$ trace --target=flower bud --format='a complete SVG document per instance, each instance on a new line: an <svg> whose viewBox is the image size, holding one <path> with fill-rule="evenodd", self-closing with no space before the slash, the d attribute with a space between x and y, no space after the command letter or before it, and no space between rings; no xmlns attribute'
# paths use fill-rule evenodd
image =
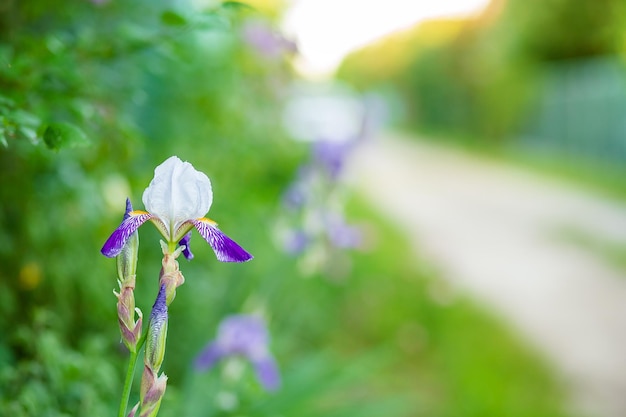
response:
<svg viewBox="0 0 626 417"><path fill-rule="evenodd" d="M135 231L128 240L120 253L117 257L117 267L119 280L123 282L135 277L136 273L136 267L137 263L139 242L138 233Z"/></svg>
<svg viewBox="0 0 626 417"><path fill-rule="evenodd" d="M128 415L127 417L135 417L137 413L140 403L138 402L131 410Z"/></svg>
<svg viewBox="0 0 626 417"><path fill-rule="evenodd" d="M129 350L131 352L136 352L138 342L141 337L142 325L142 315L140 310L136 309L132 312L132 316L126 313L126 310L122 304L118 301L118 321L120 328L121 336L122 340ZM135 311L139 317L137 321L134 320Z"/></svg>
<svg viewBox="0 0 626 417"><path fill-rule="evenodd" d="M152 369L147 365L145 365L141 383L140 394L140 402L141 408L140 417L153 417L157 415L166 387L167 377L164 373L157 377L157 372Z"/></svg>
<svg viewBox="0 0 626 417"><path fill-rule="evenodd" d="M165 353L168 319L168 311L166 301L166 286L162 284L151 312L146 341L145 359L144 359L145 365L156 372L160 369Z"/></svg>
<svg viewBox="0 0 626 417"><path fill-rule="evenodd" d="M123 282L135 277L138 254L139 240L138 233L134 231L124 245L121 251L117 257L117 262L118 276L120 281ZM126 211L124 216L124 220L128 218L133 209L129 199L127 197L126 204Z"/></svg>
<svg viewBox="0 0 626 417"><path fill-rule="evenodd" d="M179 264L176 260L183 250L184 246L179 246L174 252L170 253L168 245L165 242L161 241L162 251L163 252L162 267L160 273L160 285L165 285L166 299L166 304L169 306L175 297L177 288L184 283L184 277L179 268Z"/></svg>
<svg viewBox="0 0 626 417"><path fill-rule="evenodd" d="M123 342L131 352L135 352L139 340L141 336L142 324L142 315L140 310L135 307L134 291L135 281L135 277L131 276L129 279L123 282L119 281L120 287L120 293L114 292L118 300L117 305L118 321ZM139 319L135 322L135 314L139 315Z"/></svg>

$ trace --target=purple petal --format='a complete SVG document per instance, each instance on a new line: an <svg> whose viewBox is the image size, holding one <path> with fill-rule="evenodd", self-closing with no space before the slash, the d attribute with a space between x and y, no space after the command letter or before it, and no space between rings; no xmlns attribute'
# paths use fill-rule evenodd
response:
<svg viewBox="0 0 626 417"><path fill-rule="evenodd" d="M179 242L179 246L185 245L185 249L182 252L186 259L190 261L194 258L194 256L190 249L190 246L191 232L188 232Z"/></svg>
<svg viewBox="0 0 626 417"><path fill-rule="evenodd" d="M212 221L204 218L192 221L195 227L203 238L209 243L216 255L218 260L222 262L246 262L254 257L241 247L217 228L216 224Z"/></svg>
<svg viewBox="0 0 626 417"><path fill-rule="evenodd" d="M254 370L258 379L267 391L273 391L279 388L280 384L280 376L276 362L270 355L253 361Z"/></svg>
<svg viewBox="0 0 626 417"><path fill-rule="evenodd" d="M202 371L207 370L213 367L225 354L218 344L214 342L210 342L196 358L194 362L195 369L198 371Z"/></svg>
<svg viewBox="0 0 626 417"><path fill-rule="evenodd" d="M329 237L332 244L336 247L345 249L356 248L360 247L363 241L363 234L361 229L357 227L353 226L345 225L341 225L328 231Z"/></svg>
<svg viewBox="0 0 626 417"><path fill-rule="evenodd" d="M244 41L255 49L261 54L270 59L278 59L282 54L289 53L293 53L297 52L297 46L294 42L286 38L278 32L274 31L268 23L258 20L249 20L244 23L242 34Z"/></svg>
<svg viewBox="0 0 626 417"><path fill-rule="evenodd" d="M314 160L323 167L332 179L337 178L344 165L349 152L352 146L351 142L342 141L342 142L326 140L321 140L314 143L313 146L312 152Z"/></svg>
<svg viewBox="0 0 626 417"><path fill-rule="evenodd" d="M268 343L269 337L267 329L263 320L256 316L244 314L238 314L229 316L223 319L219 325L217 339L219 342L229 354L244 354L251 357L256 352L260 351L264 352Z"/></svg>
<svg viewBox="0 0 626 417"><path fill-rule="evenodd" d="M133 211L128 213L128 217L124 219L120 225L107 240L102 247L101 252L104 256L111 257L117 256L122 250L131 235L144 223L152 217L152 215L146 212L140 211Z"/></svg>
<svg viewBox="0 0 626 417"><path fill-rule="evenodd" d="M307 197L302 185L295 183L288 187L284 193L282 197L282 202L285 207L292 210L295 210L303 206L306 202Z"/></svg>
<svg viewBox="0 0 626 417"><path fill-rule="evenodd" d="M283 246L286 252L290 254L295 255L302 253L306 248L309 244L310 239L308 235L303 231L299 230L290 230L284 242Z"/></svg>

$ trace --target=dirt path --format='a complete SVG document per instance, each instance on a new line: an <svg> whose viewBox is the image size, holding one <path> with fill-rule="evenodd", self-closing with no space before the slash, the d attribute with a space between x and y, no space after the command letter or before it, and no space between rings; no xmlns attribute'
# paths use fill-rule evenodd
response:
<svg viewBox="0 0 626 417"><path fill-rule="evenodd" d="M445 279L489 306L515 327L546 357L571 390L573 407L591 416L610 417L626 416L626 275L597 252L563 238L564 233L576 233L592 240L626 244L626 205L604 199L528 172L476 158L462 152L385 136L356 150L348 170L348 179L382 212L406 232L417 252L435 265Z"/></svg>

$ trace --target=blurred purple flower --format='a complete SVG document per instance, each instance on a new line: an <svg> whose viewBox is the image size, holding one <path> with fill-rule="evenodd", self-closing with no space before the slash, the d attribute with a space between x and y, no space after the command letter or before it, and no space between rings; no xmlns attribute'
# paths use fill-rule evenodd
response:
<svg viewBox="0 0 626 417"><path fill-rule="evenodd" d="M284 249L287 253L292 254L300 254L305 250L308 245L310 240L308 236L304 231L300 230L290 230L287 234L284 241Z"/></svg>
<svg viewBox="0 0 626 417"><path fill-rule="evenodd" d="M327 234L332 245L338 248L356 248L361 246L363 242L363 233L359 227L348 225L343 217L337 214L331 214L326 220Z"/></svg>
<svg viewBox="0 0 626 417"><path fill-rule="evenodd" d="M283 194L282 199L283 204L287 209L295 210L301 207L306 203L307 197L304 188L300 182L294 182L289 186Z"/></svg>
<svg viewBox="0 0 626 417"><path fill-rule="evenodd" d="M219 326L216 339L208 344L195 360L195 368L200 371L209 369L215 366L217 362L227 357L236 356L242 356L250 361L258 379L267 391L276 390L280 384L280 377L277 365L268 348L269 336L265 323L257 316L240 314L229 316L223 319Z"/></svg>
<svg viewBox="0 0 626 417"><path fill-rule="evenodd" d="M303 207L310 198L311 189L310 182L312 171L310 164L300 165L297 171L295 178L282 194L282 203L284 207L290 210L297 210Z"/></svg>
<svg viewBox="0 0 626 417"><path fill-rule="evenodd" d="M314 162L322 166L329 176L334 179L337 178L343 167L346 159L353 146L353 141L342 141L320 140L313 143L312 154Z"/></svg>
<svg viewBox="0 0 626 417"><path fill-rule="evenodd" d="M243 24L242 35L245 42L257 50L261 54L271 59L276 59L286 53L293 53L297 52L297 47L295 43L287 39L281 34L272 29L267 22L259 20L249 20Z"/></svg>

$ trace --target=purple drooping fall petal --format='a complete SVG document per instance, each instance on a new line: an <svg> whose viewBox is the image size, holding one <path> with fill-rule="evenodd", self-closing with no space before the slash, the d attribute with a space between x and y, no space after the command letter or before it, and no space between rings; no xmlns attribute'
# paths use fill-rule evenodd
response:
<svg viewBox="0 0 626 417"><path fill-rule="evenodd" d="M222 262L246 262L253 258L253 256L241 247L234 241L222 232L217 226L215 222L205 218L201 218L193 221L195 227L203 238L210 244L218 260Z"/></svg>
<svg viewBox="0 0 626 417"><path fill-rule="evenodd" d="M263 357L259 358L252 361L256 376L266 390L273 391L279 388L280 384L280 374L276 363L273 357L272 358L269 354Z"/></svg>
<svg viewBox="0 0 626 417"><path fill-rule="evenodd" d="M195 367L198 371L202 371L207 370L211 368L223 357L225 353L223 349L215 342L212 342L207 345L197 357L194 363Z"/></svg>
<svg viewBox="0 0 626 417"><path fill-rule="evenodd" d="M105 242L101 250L102 254L108 257L114 257L119 254L130 237L140 226L152 217L152 215L146 212L140 211L132 211L125 214L125 218L120 225Z"/></svg>

